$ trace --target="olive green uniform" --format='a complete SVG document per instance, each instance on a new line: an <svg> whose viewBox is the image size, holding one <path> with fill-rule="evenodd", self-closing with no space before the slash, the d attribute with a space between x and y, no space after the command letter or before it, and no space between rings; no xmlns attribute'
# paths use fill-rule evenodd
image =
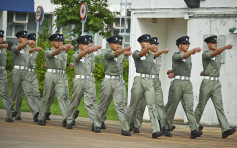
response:
<svg viewBox="0 0 237 148"><path fill-rule="evenodd" d="M215 108L219 123L223 132L227 131L230 127L228 122L224 113L222 97L221 88L221 84L219 80L220 71L221 65L221 56L220 54L216 56L213 58L211 58L211 52L209 51L204 51L202 55L202 59L204 72L204 79L203 79L200 87L199 102L196 108L195 113L197 124L199 124L202 115L207 102L208 101L210 97L211 98Z"/></svg>
<svg viewBox="0 0 237 148"><path fill-rule="evenodd" d="M114 100L114 106L121 124L123 123L125 113L126 109L126 90L125 83L123 79L123 70L124 58L125 58L124 54L121 54L117 56L113 55L115 51L109 49L105 52L104 57L104 67L105 77L101 85L101 92L100 101L98 105L98 111L101 123L102 122L104 122L107 110L113 98Z"/></svg>
<svg viewBox="0 0 237 148"><path fill-rule="evenodd" d="M158 115L160 123L160 127L162 127L163 128L165 124L165 111L163 99L163 94L161 86L161 82L159 78L160 66L161 60L161 56L157 57L153 60L153 66L151 72L152 77L154 85L155 95L157 107ZM140 128L142 124L143 116L145 110L146 104L146 100L144 97L139 103L136 113L134 117L134 124L136 128Z"/></svg>
<svg viewBox="0 0 237 148"><path fill-rule="evenodd" d="M67 118L68 106L65 93L65 82L64 78L65 72L64 67L64 63L66 59L66 58L62 51L60 51L60 53L58 55L52 56L52 52L56 51L55 50L53 47L51 48L46 50L45 53L47 69L47 71L45 75L43 94L41 101L40 111L38 119L42 121L46 120L45 119L45 114L47 110L47 105L49 101L50 97L56 95L60 109L61 109L62 117L63 120Z"/></svg>
<svg viewBox="0 0 237 148"><path fill-rule="evenodd" d="M66 70L67 58L67 53L65 51L61 51L62 53L63 54L64 54L65 61L64 62L64 68L63 68L65 71L64 75L65 85L65 90L67 103L69 106L70 101L69 92L68 79L66 74ZM50 109L54 99L54 95L53 94L55 93L51 93L47 106L47 112L50 112Z"/></svg>
<svg viewBox="0 0 237 148"><path fill-rule="evenodd" d="M40 99L41 101L39 88L37 76L35 71L36 67L35 61L37 57L38 53L37 51L32 52L34 53L30 53L30 57L29 66L28 72L26 78L29 81L27 82L31 82L32 87L32 91L34 99L34 100L37 104L39 108L40 106ZM24 96L24 91L23 93L22 89L18 92L16 102L16 111L18 116L22 115L21 114L21 108L22 100Z"/></svg>
<svg viewBox="0 0 237 148"><path fill-rule="evenodd" d="M149 114L151 120L152 128L152 133L154 133L160 131L159 123L158 122L157 118L158 118L156 101L155 97L154 84L153 80L151 77L151 72L153 65L154 58L154 54L150 53L149 54L142 57L139 56L139 52L137 49L132 55L135 62L136 71L141 76L135 76L131 92L131 100L128 108L127 108L123 124L123 130L128 132L129 130L131 121L136 112L136 109L140 101L145 97L148 108Z"/></svg>
<svg viewBox="0 0 237 148"><path fill-rule="evenodd" d="M5 107L6 110L8 107L8 83L7 74L6 67L7 55L6 48L0 48L0 95L3 101L3 103Z"/></svg>
<svg viewBox="0 0 237 148"><path fill-rule="evenodd" d="M9 99L9 111L7 114L7 118L12 118L12 113L15 100L17 96L17 94L22 88L23 90L25 95L28 103L30 107L32 114L34 115L38 112L39 112L38 102L34 98L32 88L31 78L30 80L28 77L29 62L30 58L29 47L27 46L21 50L18 50L18 45L16 46L12 46L11 48L13 55L14 68L12 72L11 83L11 91Z"/></svg>
<svg viewBox="0 0 237 148"><path fill-rule="evenodd" d="M91 120L95 127L100 127L100 123L99 122L97 106L96 99L96 94L95 79L93 75L94 70L95 66L95 58L93 53L88 54L83 57L80 60L78 57L80 51L77 51L73 56L74 63L75 67L75 78L73 84L72 100L71 101L69 107L69 113L67 121L67 124L71 124L74 119L75 112L76 112L82 98L84 95L84 99L85 107Z"/></svg>
<svg viewBox="0 0 237 148"><path fill-rule="evenodd" d="M165 107L166 111L166 119L167 123L165 125L165 129L169 129L171 130L174 117L177 107L180 101L182 102L182 105L187 117L191 131L196 130L197 130L197 126L195 116L193 110L193 102L194 100L193 95L192 84L190 81L190 77L192 65L191 60L191 56L186 59L184 59L184 54L180 52L175 52L172 57L172 67L173 71L175 74L175 79L171 82L169 92L168 101Z"/></svg>

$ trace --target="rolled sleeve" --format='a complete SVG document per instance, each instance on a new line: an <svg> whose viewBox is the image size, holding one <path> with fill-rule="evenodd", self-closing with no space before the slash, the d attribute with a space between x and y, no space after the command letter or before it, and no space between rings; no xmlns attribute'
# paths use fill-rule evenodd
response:
<svg viewBox="0 0 237 148"><path fill-rule="evenodd" d="M139 51L137 50L133 52L132 56L134 60L138 60L142 57L139 56Z"/></svg>
<svg viewBox="0 0 237 148"><path fill-rule="evenodd" d="M184 54L179 52L175 52L177 53L174 53L173 58L174 60L179 61L183 59L184 59Z"/></svg>
<svg viewBox="0 0 237 148"><path fill-rule="evenodd" d="M52 54L53 51L49 50L47 50L45 51L45 55L48 59L49 58L53 57Z"/></svg>
<svg viewBox="0 0 237 148"><path fill-rule="evenodd" d="M77 53L73 55L73 59L74 63L81 61L80 60L78 56L80 54Z"/></svg>
<svg viewBox="0 0 237 148"><path fill-rule="evenodd" d="M114 51L110 50L107 50L104 55L104 58L109 60L110 59L114 59L115 58Z"/></svg>
<svg viewBox="0 0 237 148"><path fill-rule="evenodd" d="M18 47L20 45L16 45L11 47L11 51L14 53L18 53L19 52Z"/></svg>
<svg viewBox="0 0 237 148"><path fill-rule="evenodd" d="M211 52L209 51L204 51L202 55L203 59L211 59L212 57L211 56Z"/></svg>

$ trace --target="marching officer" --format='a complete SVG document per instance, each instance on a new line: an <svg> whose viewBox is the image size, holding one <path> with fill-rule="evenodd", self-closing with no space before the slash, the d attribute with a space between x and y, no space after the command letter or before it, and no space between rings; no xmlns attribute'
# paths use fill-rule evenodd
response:
<svg viewBox="0 0 237 148"><path fill-rule="evenodd" d="M163 54L167 54L169 50L167 49L162 50L158 51L158 38L156 37L152 37L150 40L150 44L152 45L154 44L156 48L153 48L155 49L150 52L154 54L153 66L152 67L151 76L153 80L155 92L156 101L157 105L157 109L159 117L159 122L161 130L163 130L165 123L165 111L163 99L163 94L161 86L161 82L159 78L159 74L161 62L161 55ZM146 105L146 101L144 97L139 104L135 115L134 118L134 127L135 125L134 133L140 133L140 130L139 130L142 124L143 115L145 110Z"/></svg>
<svg viewBox="0 0 237 148"><path fill-rule="evenodd" d="M6 120L6 122L13 122L12 118L12 114L13 108L17 94L20 90L22 86L22 88L26 97L28 103L30 107L32 113L34 117L33 118L36 123L38 121L37 117L38 117L39 108L37 102L34 98L32 91L32 85L27 78L29 66L30 56L31 53L34 52L34 49L30 49L28 45L30 45L34 42L31 40L27 40L27 31L19 31L16 35L19 44L15 46L12 46L11 49L13 54L13 58L14 68L12 72L11 83L11 91L9 99L9 109L7 113Z"/></svg>
<svg viewBox="0 0 237 148"><path fill-rule="evenodd" d="M38 119L39 119L38 124L41 125L46 125L45 116L47 109L47 105L51 95L53 96L56 95L60 109L61 109L62 117L63 120L62 125L64 128L66 125L67 116L68 108L68 102L66 98L65 91L65 80L64 75L65 77L65 71L64 67L66 56L65 58L65 54L63 54L62 50L72 49L74 47L70 44L62 45L60 43L60 34L52 34L49 38L50 41L52 46L50 49L46 49L45 53L46 61L46 65L47 71L45 75L44 85L43 96L41 100L40 111Z"/></svg>
<svg viewBox="0 0 237 148"><path fill-rule="evenodd" d="M69 112L67 122L67 129L72 129L73 124L73 120L75 120L75 114L82 98L84 95L84 101L88 114L91 119L92 123L92 131L97 132L95 133L100 133L100 125L97 110L96 95L96 91L95 82L93 74L94 70L94 65L95 67L93 60L94 57L92 53L96 51L100 48L101 48L101 45L96 46L92 48L89 48L88 45L90 41L87 36L80 36L77 40L80 50L76 51L73 57L75 68L75 78L73 84L73 90L72 99L69 106Z"/></svg>
<svg viewBox="0 0 237 148"><path fill-rule="evenodd" d="M7 56L7 52L6 51L8 47L8 43L3 43L4 31L2 30L0 30L0 95L3 101L4 107L5 105L6 112L8 108L8 83L6 67Z"/></svg>
<svg viewBox="0 0 237 148"><path fill-rule="evenodd" d="M221 53L227 49L231 49L233 47L230 44L219 49L217 49L217 36L213 35L215 36L210 36L208 37L204 40L207 44L209 50L203 52L202 57L203 66L204 72L203 70L204 79L203 79L200 87L199 102L196 108L195 113L197 124L199 124L202 115L207 102L211 96L211 98L215 108L219 123L221 127L222 131L222 138L226 138L230 135L234 134L237 130L234 128L230 128L229 124L224 113L222 97L221 88L221 84L219 80L220 71L221 65ZM200 131L203 127L202 124L201 126L200 124Z"/></svg>
<svg viewBox="0 0 237 148"><path fill-rule="evenodd" d="M123 123L125 111L126 109L126 92L125 83L123 79L123 69L124 59L132 54L131 49L131 47L127 47L122 49L122 41L123 37L116 35L107 39L108 42L111 49L106 50L104 54L104 67L105 77L101 85L101 93L100 100L98 106L98 111L101 123L102 123L102 129L105 129L106 127L104 123L106 113L111 102L113 98L114 100L114 106L121 124Z"/></svg>
<svg viewBox="0 0 237 148"><path fill-rule="evenodd" d="M182 37L181 37L176 40L176 44L178 47L179 51L174 53L172 57L172 70L169 70L168 73L173 73L175 74L175 78L171 83L169 91L169 94L168 101L165 107L166 111L166 120L165 129L164 131L166 136L167 136L171 137L172 135L170 132L171 128L172 130L172 125L175 113L179 102L181 101L188 120L191 131L191 135L190 138L193 139L202 135L202 132L198 130L196 121L195 116L193 110L193 100L192 84L190 81L190 77L192 65L191 60L191 55L193 55L201 51L200 47L195 48L189 51L188 51L190 43L189 41L189 37L188 36L184 36Z"/></svg>
<svg viewBox="0 0 237 148"><path fill-rule="evenodd" d="M32 50L32 53L30 53L29 67L28 72L26 78L26 79L30 84L31 82L32 87L32 91L34 99L34 100L37 104L39 109L40 104L40 100L41 100L39 88L37 76L35 71L36 67L36 63L35 63L38 53L38 51L40 51L43 49L40 47L35 47L36 43L36 34L34 33L32 33L27 35L27 40L29 40L33 42L30 44L29 45L30 50ZM15 118L17 120L21 120L21 107L22 101L24 94L24 93L21 88L17 95L16 104L16 111L15 111L17 115Z"/></svg>
<svg viewBox="0 0 237 148"><path fill-rule="evenodd" d="M132 136L129 132L130 125L132 118L135 114L136 113L136 109L140 101L145 97L148 108L150 119L151 117L152 131L152 138L156 138L163 135L163 134L160 130L159 124L157 119L158 119L157 109L155 97L154 85L153 80L151 76L151 74L154 58L154 54L150 52L150 51L154 50L155 46L156 45L150 45L150 40L151 36L148 34L144 34L138 38L138 42L140 43L141 47L141 51L136 50L132 55L135 62L136 72L140 75L135 77L134 80L131 92L131 100L129 106L126 111L122 129L122 135L127 136Z"/></svg>

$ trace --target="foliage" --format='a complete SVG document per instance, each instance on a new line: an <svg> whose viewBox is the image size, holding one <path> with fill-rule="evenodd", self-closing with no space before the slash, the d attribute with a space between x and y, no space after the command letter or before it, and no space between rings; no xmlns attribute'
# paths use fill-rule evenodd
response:
<svg viewBox="0 0 237 148"><path fill-rule="evenodd" d="M82 23L81 22L79 14L80 6L83 2L87 2L88 10L86 23L84 32L88 32L93 31L91 32L95 33L99 32L100 35L104 37L109 37L110 35L110 29L104 26L111 25L114 21L115 13L109 10L108 7L108 2L104 0L83 0L85 1L79 0L52 0L50 1L54 4L62 5L58 8L56 10L57 19L56 17L56 24L58 28L64 26L68 26L73 24L77 26L72 30L72 32L74 36L80 34L81 34Z"/></svg>
<svg viewBox="0 0 237 148"><path fill-rule="evenodd" d="M42 96L43 89L44 77L44 76L46 72L46 68L44 66L45 62L46 63L45 59L45 55L44 52L46 49L51 47L50 41L48 39L50 35L50 20L46 18L45 21L44 26L41 30L38 36L37 46L40 47L42 47L43 50L39 52L36 60L36 73L38 78L39 86L39 88Z"/></svg>
<svg viewBox="0 0 237 148"><path fill-rule="evenodd" d="M103 55L97 55L99 56L95 56L95 67L94 76L97 81L102 81L104 77L104 59Z"/></svg>

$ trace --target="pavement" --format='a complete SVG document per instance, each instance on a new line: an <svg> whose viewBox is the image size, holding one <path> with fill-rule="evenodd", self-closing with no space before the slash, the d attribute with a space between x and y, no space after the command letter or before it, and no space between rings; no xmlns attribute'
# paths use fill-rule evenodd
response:
<svg viewBox="0 0 237 148"><path fill-rule="evenodd" d="M66 129L61 126L62 122L61 116L57 115L50 115L51 120L47 122L47 126L39 126L37 123L33 122L33 117L31 113L23 112L22 115L22 120L18 121L16 120L12 123L5 122L6 113L4 109L0 109L0 148L82 148L95 148L93 147L114 148L124 147L133 148L148 148L152 147L159 148L183 148L190 147L194 148L199 147L230 147L237 148L237 134L232 135L225 139L221 139L221 132L220 128L216 127L204 127L202 136L198 138L194 139L190 139L190 131L189 126L185 125L176 125L176 129L172 133L174 137L167 137L163 136L156 139L151 138L151 123L143 123L141 130L140 128L141 133L136 134L131 132L132 136L129 137L121 135L121 126L119 121L114 121L108 120L105 122L107 129L105 130L101 130L102 133L95 133L91 131L91 123L89 118L85 118L79 117L76 121L76 126L72 130Z"/></svg>

